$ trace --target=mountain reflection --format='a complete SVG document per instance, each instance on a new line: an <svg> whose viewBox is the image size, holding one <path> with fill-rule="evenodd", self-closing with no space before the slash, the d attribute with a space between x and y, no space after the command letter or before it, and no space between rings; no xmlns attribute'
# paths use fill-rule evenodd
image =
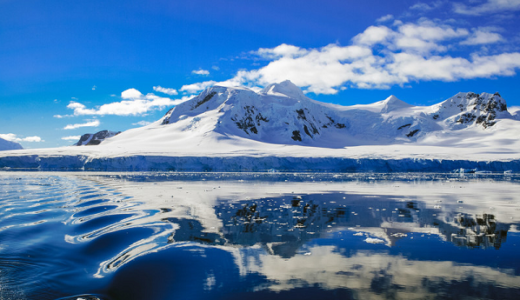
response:
<svg viewBox="0 0 520 300"><path fill-rule="evenodd" d="M472 212L490 208L478 203L467 205L457 198L430 198L419 195L410 196L325 191L320 193L295 193L294 188L302 185L270 185L268 189L239 184L244 191L236 191L237 185L227 182L198 184L185 182L129 182L114 179L113 186L132 201L118 203L120 208L111 210L110 215L130 215L134 216L83 235L78 239L136 227L153 229L155 233L149 238L140 240L102 264L104 272L109 272L135 257L184 242L192 242L204 245L235 247L250 247L259 245L268 253L289 259L301 252L302 246L316 239L325 238L338 231L357 233L368 243L383 244L392 248L402 239L411 239L410 234L417 233L436 236L456 246L474 249L484 249L492 247L498 250L506 240L509 228L518 228L519 222L507 223L498 221L493 214L476 214ZM76 213L83 219L93 218ZM81 209L88 212L88 206ZM279 196L272 197L267 194Z"/></svg>
<svg viewBox="0 0 520 300"><path fill-rule="evenodd" d="M122 295L113 299L175 299L174 279L189 282L190 288L216 299L234 299L226 296L254 293L256 298L284 297L305 299L305 292L315 289L358 299L490 298L517 299L520 294L520 262L518 256L520 217L520 185L504 182L439 182L435 183L351 182L173 181L135 181L103 176L53 177L42 185L39 179L7 181L0 209L0 236L6 240L4 248L0 247L0 254L10 249L26 249L17 254L24 258L34 254L25 252L50 236L48 245L60 244L56 251L38 252L39 257L65 257L77 263L62 267L62 285L81 286L81 282L102 286L95 292ZM41 236L37 230L50 224L52 230ZM139 294L142 289L157 291L156 296ZM17 237L35 236L29 244ZM38 267L34 274L49 272Z"/></svg>
<svg viewBox="0 0 520 300"><path fill-rule="evenodd" d="M507 234L509 227L508 225L498 223L495 219L494 215L488 214L473 216L461 213L454 218L455 223L459 225L458 232L451 233L450 237L450 241L456 245L461 247L476 248L486 248L493 247L498 250L505 241L506 243Z"/></svg>
<svg viewBox="0 0 520 300"><path fill-rule="evenodd" d="M251 246L259 243L265 245L274 243L277 245L267 247L273 253L287 258L293 256L302 244L338 228L353 228L356 232L366 229L369 236L375 227L380 229L380 234L372 234L385 240L389 246L393 246L398 239L405 237L407 232L428 230L441 236L459 247L482 248L493 247L498 250L505 241L510 224L499 224L491 214L473 216L461 213L443 219L435 217L437 211L432 209L418 209L418 202L401 202L389 201L383 197L360 201L353 195L335 194L310 195L294 197L291 201L285 198L250 200L220 205L215 208L217 214L222 220L224 225L221 231L229 244Z"/></svg>

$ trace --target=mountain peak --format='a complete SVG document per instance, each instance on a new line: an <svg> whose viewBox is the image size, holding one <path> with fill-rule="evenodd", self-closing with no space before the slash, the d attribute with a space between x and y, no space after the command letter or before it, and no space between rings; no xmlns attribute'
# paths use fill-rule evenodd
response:
<svg viewBox="0 0 520 300"><path fill-rule="evenodd" d="M285 80L285 81L278 83L274 83L269 85L264 88L261 92L269 95L281 95L286 96L291 98L300 99L305 97L305 96L299 87L297 86L289 80Z"/></svg>
<svg viewBox="0 0 520 300"><path fill-rule="evenodd" d="M404 108L412 107L414 105L411 105L399 99L396 96L392 95L383 101L384 104L382 110L381 108L381 113L388 113L388 112Z"/></svg>

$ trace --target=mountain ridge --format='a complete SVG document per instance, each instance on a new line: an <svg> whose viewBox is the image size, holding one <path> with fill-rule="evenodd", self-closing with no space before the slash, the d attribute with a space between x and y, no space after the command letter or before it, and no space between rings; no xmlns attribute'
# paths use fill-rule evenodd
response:
<svg viewBox="0 0 520 300"><path fill-rule="evenodd" d="M162 119L161 124L166 125L181 122L189 119L193 122L179 130L188 130L194 128L194 123L207 122L205 128L224 135L233 135L269 143L310 145L315 146L328 146L318 141L331 139L335 136L344 142L336 142L334 147L367 144L387 144L414 142L433 132L455 131L470 127L480 126L484 129L491 127L503 119L516 119L507 110L507 103L498 93L492 94L486 93L478 94L471 92L457 94L440 103L430 106L413 106L399 99L393 95L382 101L367 105L341 106L332 106L308 98L291 81L285 81L279 84L271 84L259 92L244 88L234 88L215 86L207 89L191 100L177 106L169 111ZM343 129L339 131L331 129Z"/></svg>

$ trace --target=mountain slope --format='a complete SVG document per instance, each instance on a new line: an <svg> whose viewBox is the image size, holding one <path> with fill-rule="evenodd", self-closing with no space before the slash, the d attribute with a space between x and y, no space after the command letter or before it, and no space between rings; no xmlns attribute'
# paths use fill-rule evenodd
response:
<svg viewBox="0 0 520 300"><path fill-rule="evenodd" d="M10 141L0 138L0 151L10 150L14 150L23 149L23 147L18 143Z"/></svg>

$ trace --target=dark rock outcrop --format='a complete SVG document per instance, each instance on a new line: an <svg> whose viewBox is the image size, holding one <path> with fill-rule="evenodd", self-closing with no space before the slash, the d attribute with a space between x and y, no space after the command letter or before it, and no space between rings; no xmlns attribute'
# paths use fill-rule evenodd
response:
<svg viewBox="0 0 520 300"><path fill-rule="evenodd" d="M78 146L87 146L98 145L106 139L114 136L122 132L118 131L120 132L116 132L105 130L98 132L94 134L86 134L82 135L80 139L75 145Z"/></svg>

